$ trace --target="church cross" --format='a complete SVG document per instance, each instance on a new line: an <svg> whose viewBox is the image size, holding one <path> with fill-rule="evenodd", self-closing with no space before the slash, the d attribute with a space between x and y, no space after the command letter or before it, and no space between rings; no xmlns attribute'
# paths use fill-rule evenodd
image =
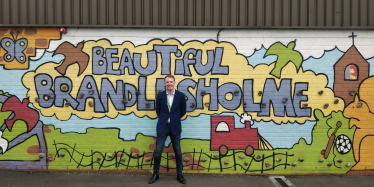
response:
<svg viewBox="0 0 374 187"><path fill-rule="evenodd" d="M347 37L352 37L352 40L354 46L354 37L357 37L357 35L354 35L353 31L352 33L353 34Z"/></svg>

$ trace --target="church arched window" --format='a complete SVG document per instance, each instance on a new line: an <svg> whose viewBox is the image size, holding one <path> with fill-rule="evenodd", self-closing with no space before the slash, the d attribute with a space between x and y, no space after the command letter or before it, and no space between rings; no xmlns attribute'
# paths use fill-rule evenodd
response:
<svg viewBox="0 0 374 187"><path fill-rule="evenodd" d="M345 74L345 80L358 80L358 69L357 65L353 64L348 64L350 65L347 65L344 72Z"/></svg>

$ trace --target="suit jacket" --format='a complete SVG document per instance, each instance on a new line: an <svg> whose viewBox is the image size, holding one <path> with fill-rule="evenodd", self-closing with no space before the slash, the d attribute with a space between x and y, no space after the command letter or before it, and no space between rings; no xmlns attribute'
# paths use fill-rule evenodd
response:
<svg viewBox="0 0 374 187"><path fill-rule="evenodd" d="M170 116L170 120L171 130L173 135L177 135L181 133L182 132L181 123L181 119L186 113L186 102L185 95L181 92L175 90L174 98L170 112L168 107L167 100L167 96L166 91L161 92L157 95L156 100L156 112L158 116L157 129L157 133L162 133L164 130L167 124L169 118Z"/></svg>

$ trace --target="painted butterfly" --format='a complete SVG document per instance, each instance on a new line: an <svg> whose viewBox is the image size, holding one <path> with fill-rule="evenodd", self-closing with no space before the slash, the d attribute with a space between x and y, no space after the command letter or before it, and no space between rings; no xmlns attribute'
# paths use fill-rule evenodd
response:
<svg viewBox="0 0 374 187"><path fill-rule="evenodd" d="M26 61L26 57L24 53L23 52L26 48L28 44L28 42L26 38L21 38L17 40L18 34L21 32L17 31L17 35L15 39L11 30L10 34L12 35L13 39L9 38L3 38L1 41L1 47L8 52L4 54L3 58L6 62L10 62L14 60L15 57L17 61L21 63L25 63Z"/></svg>

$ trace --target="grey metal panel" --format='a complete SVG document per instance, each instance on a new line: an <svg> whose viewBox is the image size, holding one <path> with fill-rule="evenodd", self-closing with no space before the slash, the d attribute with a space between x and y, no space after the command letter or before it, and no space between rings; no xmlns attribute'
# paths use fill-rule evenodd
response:
<svg viewBox="0 0 374 187"><path fill-rule="evenodd" d="M1 0L1 7L0 11L1 9L0 15L1 13L1 17L0 19L1 23L6 24L10 24L10 17L12 16L9 16L9 12L10 2L5 0Z"/></svg>
<svg viewBox="0 0 374 187"><path fill-rule="evenodd" d="M310 1L308 0L309 1L305 0L300 0L299 9L298 7L299 15L300 15L299 18L299 25L302 26L309 26L309 18L311 14L311 12L309 8L311 6L309 5Z"/></svg>
<svg viewBox="0 0 374 187"><path fill-rule="evenodd" d="M202 0L204 4L203 3L204 8L203 12L204 10L203 16L205 19L204 18L202 26L210 26L211 24L211 0Z"/></svg>
<svg viewBox="0 0 374 187"><path fill-rule="evenodd" d="M178 7L179 0L170 0L169 9L169 23L167 23L171 26L177 26L179 25L178 14L179 12L177 7ZM201 8L200 10L200 16L201 14ZM201 24L201 19L200 22Z"/></svg>
<svg viewBox="0 0 374 187"><path fill-rule="evenodd" d="M185 15L187 19L187 25L189 25L194 26L195 24L195 14L196 16L195 7L196 7L195 2L194 0L185 0L185 1L187 5L187 10ZM170 17L169 15L168 17Z"/></svg>
<svg viewBox="0 0 374 187"><path fill-rule="evenodd" d="M166 0L162 1L162 8L163 8L162 10L166 12L162 15L163 24L162 22L163 27L164 26L170 25L170 17L171 11L170 2L169 0Z"/></svg>
<svg viewBox="0 0 374 187"><path fill-rule="evenodd" d="M4 4L2 0L0 0L0 23L4 23Z"/></svg>
<svg viewBox="0 0 374 187"><path fill-rule="evenodd" d="M357 3L351 3L351 26L355 27L359 26L359 14L360 14L359 10L359 6L360 0L356 0L359 2Z"/></svg>
<svg viewBox="0 0 374 187"><path fill-rule="evenodd" d="M343 10L342 6L343 7L341 2L343 1L340 0L334 0L334 25L332 26L339 27L343 26L342 19L342 14L345 14L341 11Z"/></svg>
<svg viewBox="0 0 374 187"><path fill-rule="evenodd" d="M117 25L117 10L116 10L118 5L117 4L118 1L116 0L107 0L107 10L108 24L111 25Z"/></svg>
<svg viewBox="0 0 374 187"><path fill-rule="evenodd" d="M32 25L36 24L36 1L38 0L28 0L27 3L28 1L28 5L27 5L29 13L28 16L28 17L29 22L27 23ZM1 14L0 16L2 16ZM1 23L1 19L0 21Z"/></svg>
<svg viewBox="0 0 374 187"><path fill-rule="evenodd" d="M221 0L221 14L220 12L221 20L221 25L219 25L225 27L229 25L229 23L228 16L224 16L224 15L228 15L228 5L229 1L227 0ZM196 16L198 16L197 14Z"/></svg>
<svg viewBox="0 0 374 187"><path fill-rule="evenodd" d="M343 26L347 27L351 25L351 19L352 15L351 10L351 0L346 0L344 1L343 2Z"/></svg>
<svg viewBox="0 0 374 187"><path fill-rule="evenodd" d="M194 6L195 14L195 19L194 17L195 25L193 26L201 26L202 24L202 13L203 9L202 8L202 4L200 0L194 0L195 2L195 8Z"/></svg>
<svg viewBox="0 0 374 187"><path fill-rule="evenodd" d="M358 19L359 25L357 26L361 27L359 26L363 27L367 27L368 25L368 10L367 1L370 1L368 0L360 0L359 9L360 14L359 21Z"/></svg>
<svg viewBox="0 0 374 187"><path fill-rule="evenodd" d="M322 0L316 0L317 12L317 16L316 25L326 26L326 0L320 1Z"/></svg>
<svg viewBox="0 0 374 187"><path fill-rule="evenodd" d="M21 26L36 27L145 27L170 28L306 28L329 29L374 29L374 0L0 0L0 26L13 27Z"/></svg>
<svg viewBox="0 0 374 187"><path fill-rule="evenodd" d="M144 0L143 17L143 25L150 25L150 5L149 0Z"/></svg>
<svg viewBox="0 0 374 187"><path fill-rule="evenodd" d="M276 26L277 27L281 25L281 21L282 17L281 8L282 6L281 1L274 1L273 10L273 26Z"/></svg>
<svg viewBox="0 0 374 187"><path fill-rule="evenodd" d="M142 25L142 6L141 6L143 2L143 0L134 0L133 3L133 8L134 6L133 11L134 11L133 14L135 19L134 20L134 24L137 25Z"/></svg>
<svg viewBox="0 0 374 187"><path fill-rule="evenodd" d="M373 0L369 0L368 3L368 11L369 9L368 13L369 11L368 22L368 27L373 28L374 28L374 10L373 12L374 8L374 2Z"/></svg>
<svg viewBox="0 0 374 187"><path fill-rule="evenodd" d="M37 25L39 25L44 26L46 23L45 16L46 18L45 5L46 4L45 1L47 0L41 0L37 1Z"/></svg>
<svg viewBox="0 0 374 187"><path fill-rule="evenodd" d="M11 12L10 17L11 15L11 23L14 24L18 24L20 23L19 16L20 12L19 11L19 2L17 1L11 1L10 3L11 7L10 5Z"/></svg>
<svg viewBox="0 0 374 187"><path fill-rule="evenodd" d="M326 23L326 27L329 28L334 26L334 14L335 16L334 10L335 12L334 8L334 4L333 4L334 2L330 0L328 0L328 2L327 0L325 4L326 12L325 17Z"/></svg>
<svg viewBox="0 0 374 187"><path fill-rule="evenodd" d="M273 1L265 1L264 4L265 7L264 8L265 24L263 25L267 26L271 26L275 25L273 23Z"/></svg>
<svg viewBox="0 0 374 187"><path fill-rule="evenodd" d="M73 25L72 21L73 17L71 7L72 7L71 0L65 0L62 5L64 13L63 21L62 21L64 25Z"/></svg>
<svg viewBox="0 0 374 187"><path fill-rule="evenodd" d="M45 5L46 11L46 24L52 24L52 26L55 22L55 14L54 16L55 9L56 7L54 6L55 2L54 0L46 0L48 1L44 1L46 2L46 7Z"/></svg>
<svg viewBox="0 0 374 187"><path fill-rule="evenodd" d="M255 10L256 9L255 6L255 1L257 0L248 0L247 7L247 26L249 26L253 27L255 23L256 16L255 13L256 13Z"/></svg>
<svg viewBox="0 0 374 187"><path fill-rule="evenodd" d="M126 12L125 16L126 14L126 20L125 18L126 22L125 25L128 25L129 26L134 24L132 13L133 7L133 0L127 0L123 1L125 2L125 8ZM158 3L156 2L154 1L154 3ZM158 23L156 22L158 21L154 22L154 23ZM155 9L152 10L156 11Z"/></svg>
<svg viewBox="0 0 374 187"><path fill-rule="evenodd" d="M229 24L231 26L236 26L237 24L237 10L236 12L237 6L237 1L235 0L231 0L233 1L229 1L229 13L230 17Z"/></svg>
<svg viewBox="0 0 374 187"><path fill-rule="evenodd" d="M290 3L291 0L283 0L282 9L281 11L282 15L282 20L281 25L286 26L284 27L289 27L291 24L290 19L291 21L290 6L291 8Z"/></svg>
<svg viewBox="0 0 374 187"><path fill-rule="evenodd" d="M214 26L218 26L222 25L221 23L220 14L221 12L220 7L220 3L221 1L219 0L215 0L217 1L212 1L212 13L213 17L212 15L213 24ZM239 11L241 10L236 10Z"/></svg>
<svg viewBox="0 0 374 187"><path fill-rule="evenodd" d="M107 14L106 1L101 0L97 2L99 3L98 9L99 17L98 25L107 25ZM77 19L76 17L75 19Z"/></svg>
<svg viewBox="0 0 374 187"><path fill-rule="evenodd" d="M63 1L55 1L55 24L58 25L62 25L63 23L63 19L64 15L63 10L62 8L56 8L58 7L62 7L63 3L62 5Z"/></svg>
<svg viewBox="0 0 374 187"><path fill-rule="evenodd" d="M81 0L81 7L82 23L83 25L87 25L91 23L90 21L91 15L90 16L91 9L88 7L91 7L91 1L89 0Z"/></svg>
<svg viewBox="0 0 374 187"><path fill-rule="evenodd" d="M28 4L27 0L20 0L20 5L19 9L20 8L19 10L24 13L19 15L20 17L20 22L23 23L28 24L28 9L27 4Z"/></svg>
<svg viewBox="0 0 374 187"><path fill-rule="evenodd" d="M262 26L260 27L264 26L265 17L264 14L265 16L264 9L265 7L264 6L265 2L260 0L257 0L257 4L256 17L257 17L256 26Z"/></svg>
<svg viewBox="0 0 374 187"><path fill-rule="evenodd" d="M247 22L248 14L247 10L248 11L247 7L248 1L246 0L240 0L239 3L239 19L238 21L239 25L246 26L247 26ZM223 16L221 15L220 15L221 17Z"/></svg>
<svg viewBox="0 0 374 187"><path fill-rule="evenodd" d="M124 1L120 0L122 1L118 1L117 4L116 10L117 12L117 16L116 14L117 19L117 23L118 25L122 25L125 24L124 21L124 13L125 15L124 6ZM151 24L149 22L149 19L147 24ZM149 4L148 5L149 7ZM92 12L91 13L92 15ZM149 12L148 13L149 15Z"/></svg>
<svg viewBox="0 0 374 187"><path fill-rule="evenodd" d="M6 0L2 0L2 17L1 22L2 20L4 24L11 24L10 7L10 1Z"/></svg>
<svg viewBox="0 0 374 187"><path fill-rule="evenodd" d="M151 22L151 26L158 26L159 22L159 18L158 14L159 16L158 9L159 11L158 6L158 1L153 1L149 2L151 3L152 12L151 13L152 17ZM132 16L130 15L128 14L128 16ZM129 25L128 23L127 25Z"/></svg>
<svg viewBox="0 0 374 187"><path fill-rule="evenodd" d="M291 26L296 27L300 26L300 4L301 2L299 1L291 0Z"/></svg>
<svg viewBox="0 0 374 187"><path fill-rule="evenodd" d="M81 0L74 0L72 1L73 5L73 24L83 25L82 24L82 17L80 9L81 11Z"/></svg>
<svg viewBox="0 0 374 187"><path fill-rule="evenodd" d="M184 15L185 17L184 11L185 13L185 4L184 0L180 0L177 2L177 6L176 9L178 10L177 15L178 25L180 26L184 26L185 24Z"/></svg>
<svg viewBox="0 0 374 187"><path fill-rule="evenodd" d="M316 1L318 0L309 0L308 4L307 7L308 5L307 11L308 9L307 22L306 26L317 26L317 3Z"/></svg>

